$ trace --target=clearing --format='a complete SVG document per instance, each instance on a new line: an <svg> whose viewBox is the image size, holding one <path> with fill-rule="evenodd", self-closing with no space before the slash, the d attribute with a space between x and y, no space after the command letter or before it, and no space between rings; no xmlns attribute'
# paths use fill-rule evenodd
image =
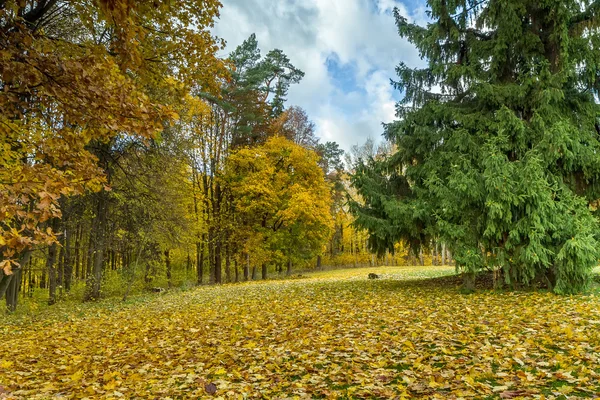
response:
<svg viewBox="0 0 600 400"><path fill-rule="evenodd" d="M597 295L562 297L543 292L517 293L484 291L464 296L445 278L434 278L454 273L453 267L384 267L313 273L297 279L209 287L135 298L125 305L113 300L84 305L66 304L36 316L6 318L0 328L3 338L0 349L0 398L197 398L201 397L328 398L585 398L600 393L600 301ZM380 280L367 280L370 271L382 275Z"/></svg>

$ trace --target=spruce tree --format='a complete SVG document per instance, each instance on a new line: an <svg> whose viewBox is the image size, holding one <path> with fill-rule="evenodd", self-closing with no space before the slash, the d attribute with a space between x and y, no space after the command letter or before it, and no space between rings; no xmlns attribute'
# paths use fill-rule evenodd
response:
<svg viewBox="0 0 600 400"><path fill-rule="evenodd" d="M399 34L414 44L429 66L417 70L400 63L397 69L399 80L393 84L405 95L397 107L398 120L386 126L384 136L397 146L397 152L382 160L363 160L357 167L352 180L364 202L351 202L358 224L369 230L371 247L378 251L392 250L395 242L403 238L416 247L437 236L450 246L458 268L471 278L479 271L493 268L501 272L505 282L513 288L545 283L558 293L572 293L585 290L599 257L597 206L600 195L600 107L597 102L600 85L600 1L575 0L428 0L431 22L425 28L409 22L395 9Z"/></svg>

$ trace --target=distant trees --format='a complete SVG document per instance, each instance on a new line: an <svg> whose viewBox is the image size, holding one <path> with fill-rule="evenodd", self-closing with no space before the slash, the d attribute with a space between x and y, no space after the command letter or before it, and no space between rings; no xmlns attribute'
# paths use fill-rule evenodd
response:
<svg viewBox="0 0 600 400"><path fill-rule="evenodd" d="M253 34L224 61L215 55L223 44L208 32L221 5L218 1L184 0L169 4L158 2L101 1L80 5L67 1L0 2L0 153L0 294L12 312L20 295L33 295L36 288L46 290L48 304L53 304L73 290L86 301L117 293L127 297L131 292L156 285L174 286L186 281L220 283L251 279L247 270L261 268L263 277L271 271L314 265L314 257L324 249L330 233L330 190L320 163L324 160L314 151L320 146L307 112L297 107L285 108L288 89L304 76L281 50L273 49L263 57ZM244 202L262 172L277 200L264 206L262 217L277 229L269 231L258 225ZM238 164L239 176L234 180L230 166L254 151L263 155L249 171ZM275 175L253 168L265 167Z"/></svg>
<svg viewBox="0 0 600 400"><path fill-rule="evenodd" d="M287 274L291 272L292 265L300 261L306 262L320 253L330 235L332 220L330 213L331 196L322 171L317 164L318 156L312 151L293 143L281 136L275 136L262 145L238 150L227 159L225 178L231 191L233 217L232 222L235 226L235 241L240 244L246 259L262 266L262 278L267 279L267 264L275 264L280 270L283 264L287 265Z"/></svg>
<svg viewBox="0 0 600 400"><path fill-rule="evenodd" d="M394 154L379 160L371 159L360 163L352 180L364 203L354 202L352 208L360 225L369 231L371 248L381 252L392 248L401 238L416 247L438 238L450 248L457 265L464 272L466 286L472 286L475 274L485 269L494 270L502 283L517 287L545 284L558 293L574 293L585 289L590 281L590 271L599 258L597 206L599 197L600 107L598 100L600 81L598 77L600 2L461 1L453 2L429 0L432 22L425 28L412 23L394 10L400 35L414 44L430 64L424 69L412 69L403 64L398 67L399 80L394 85L406 95L397 107L399 120L386 126L385 135L396 147Z"/></svg>

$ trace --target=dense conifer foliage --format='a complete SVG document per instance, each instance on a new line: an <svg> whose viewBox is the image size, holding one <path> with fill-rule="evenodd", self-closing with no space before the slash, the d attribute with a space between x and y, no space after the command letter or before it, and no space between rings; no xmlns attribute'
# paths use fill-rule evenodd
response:
<svg viewBox="0 0 600 400"><path fill-rule="evenodd" d="M598 104L600 49L600 2L511 0L465 1L429 0L431 23L424 27L411 23L396 10L395 15L399 34L414 44L429 64L424 69L412 69L401 63L397 68L399 79L394 84L405 96L397 106L398 121L386 126L385 134L398 148L393 155L377 160L363 160L352 180L366 204L352 203L360 225L370 231L370 246L376 250L392 249L395 242L404 238L417 247L438 236L450 246L458 266L466 273L467 283L479 270L494 269L508 285L527 286L540 282L560 293L578 292L588 286L591 268L599 258L597 207L600 172L600 108Z"/></svg>

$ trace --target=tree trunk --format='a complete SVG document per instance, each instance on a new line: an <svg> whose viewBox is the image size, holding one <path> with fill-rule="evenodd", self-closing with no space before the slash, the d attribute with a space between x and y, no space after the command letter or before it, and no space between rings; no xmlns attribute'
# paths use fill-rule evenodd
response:
<svg viewBox="0 0 600 400"><path fill-rule="evenodd" d="M87 279L91 276L93 267L94 251L94 241L93 237L94 227L90 227L90 232L88 236L88 247L86 255L85 269L83 271L82 278L86 280L87 285Z"/></svg>
<svg viewBox="0 0 600 400"><path fill-rule="evenodd" d="M442 243L441 258L441 265L444 266L446 265L446 247L445 243Z"/></svg>
<svg viewBox="0 0 600 400"><path fill-rule="evenodd" d="M287 265L287 276L290 276L292 272L292 262L291 257L289 260L288 258Z"/></svg>
<svg viewBox="0 0 600 400"><path fill-rule="evenodd" d="M18 268L13 268L12 275L12 279L8 283L8 284L5 296L6 296L6 305L9 312L13 312L16 311L18 300L18 295L21 284L21 280L23 267L22 265Z"/></svg>
<svg viewBox="0 0 600 400"><path fill-rule="evenodd" d="M267 279L267 265L268 264L264 263L262 265L262 279L265 280Z"/></svg>
<svg viewBox="0 0 600 400"><path fill-rule="evenodd" d="M172 286L172 278L171 267L170 252L168 249L164 251L165 259L166 275L168 283L168 287L171 288Z"/></svg>
<svg viewBox="0 0 600 400"><path fill-rule="evenodd" d="M229 244L225 244L225 270L227 283L231 283L232 281L231 270L231 266L230 251Z"/></svg>
<svg viewBox="0 0 600 400"><path fill-rule="evenodd" d="M35 284L35 278L32 273L33 268L32 264L32 260L30 258L29 262L28 275L28 297L32 298L33 296Z"/></svg>
<svg viewBox="0 0 600 400"><path fill-rule="evenodd" d="M246 253L246 263L244 266L244 273L243 271L244 276L244 280L247 281L249 280L250 259L249 253Z"/></svg>
<svg viewBox="0 0 600 400"><path fill-rule="evenodd" d="M319 255L317 257L316 265L316 269L318 270L322 270L322 257L323 256Z"/></svg>
<svg viewBox="0 0 600 400"><path fill-rule="evenodd" d="M424 258L422 245L419 249L419 261L421 266L424 266Z"/></svg>
<svg viewBox="0 0 600 400"><path fill-rule="evenodd" d="M100 298L101 283L105 258L106 244L106 229L108 217L108 192L104 189L96 193L97 205L97 211L92 224L93 228L93 232L92 236L93 240L93 255L92 272L87 276L86 289L84 296L84 301L96 300Z"/></svg>
<svg viewBox="0 0 600 400"><path fill-rule="evenodd" d="M252 272L251 276L252 280L256 280L256 266L253 266L252 268Z"/></svg>
<svg viewBox="0 0 600 400"><path fill-rule="evenodd" d="M476 274L473 272L466 272L464 273L463 274L463 289L469 292L471 292L475 290L475 284Z"/></svg>
<svg viewBox="0 0 600 400"><path fill-rule="evenodd" d="M204 252L205 234L203 234L202 237L202 241L196 243L196 249L197 271L197 283L198 285L202 285L203 281L204 261Z"/></svg>
<svg viewBox="0 0 600 400"><path fill-rule="evenodd" d="M70 236L70 231L67 229L65 229L64 246L63 267L64 285L65 291L69 292L71 289L72 280L73 272L73 267L71 251Z"/></svg>
<svg viewBox="0 0 600 400"><path fill-rule="evenodd" d="M24 266L30 262L31 250L26 250L19 259L19 268L13 267L11 275L5 275L1 269L0 272L0 299L5 296L6 305L9 312L13 312L16 311L19 291L21 287L21 283Z"/></svg>
<svg viewBox="0 0 600 400"><path fill-rule="evenodd" d="M213 234L214 229L211 227L208 234L208 259L209 279L209 283L215 283L215 247L214 232Z"/></svg>
<svg viewBox="0 0 600 400"><path fill-rule="evenodd" d="M4 297L8 290L11 283L14 278L14 273L10 275L8 275L4 274L3 270L0 269L0 300Z"/></svg>
<svg viewBox="0 0 600 400"><path fill-rule="evenodd" d="M215 283L220 284L222 283L222 257L221 250L222 252L220 240L217 240L217 242L215 248L215 255L214 253L215 260L214 269Z"/></svg>
<svg viewBox="0 0 600 400"><path fill-rule="evenodd" d="M47 272L45 268L42 268L40 281L39 282L39 288L42 289L46 289L47 283L47 279L46 272ZM0 297L1 299L1 295Z"/></svg>
<svg viewBox="0 0 600 400"><path fill-rule="evenodd" d="M59 241L60 245L58 248L57 267L57 288L59 288L62 295L62 289L64 285L64 234Z"/></svg>
<svg viewBox="0 0 600 400"><path fill-rule="evenodd" d="M48 304L52 305L56 303L57 276L56 261L57 245L58 244L54 243L49 246L48 251L46 263L46 268L48 272L49 290L49 295Z"/></svg>
<svg viewBox="0 0 600 400"><path fill-rule="evenodd" d="M79 280L81 276L80 269L81 262L80 257L81 252L80 250L81 242L81 238L83 230L80 223L79 225L78 223L76 230L74 254L74 266L75 278Z"/></svg>

